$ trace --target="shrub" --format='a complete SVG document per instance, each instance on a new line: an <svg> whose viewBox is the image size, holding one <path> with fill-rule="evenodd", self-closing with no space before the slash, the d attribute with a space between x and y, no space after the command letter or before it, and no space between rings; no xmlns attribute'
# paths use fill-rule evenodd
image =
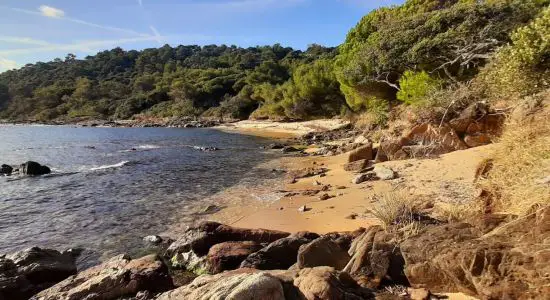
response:
<svg viewBox="0 0 550 300"><path fill-rule="evenodd" d="M427 72L423 71L420 72L406 71L400 79L400 89L397 94L397 99L402 101L410 105L421 106L425 105L429 96L436 91L441 88L443 81L432 77Z"/></svg>
<svg viewBox="0 0 550 300"><path fill-rule="evenodd" d="M495 55L487 66L481 72L477 83L485 89L488 97L497 100L516 99L539 92L550 85L549 76L550 78L550 8L546 8L540 15L529 24L519 29L511 35L512 43L500 49Z"/></svg>

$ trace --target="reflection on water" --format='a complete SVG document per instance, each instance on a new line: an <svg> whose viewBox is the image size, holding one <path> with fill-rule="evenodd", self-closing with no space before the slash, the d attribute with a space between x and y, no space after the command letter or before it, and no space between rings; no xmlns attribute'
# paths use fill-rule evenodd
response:
<svg viewBox="0 0 550 300"><path fill-rule="evenodd" d="M269 140L206 129L129 128L92 128L0 126L0 163L18 164L28 160L33 160L52 167L53 173L42 177L0 177L0 253L12 252L34 245L62 249L73 247L82 247L93 251L84 264L95 263L100 254L110 255L122 252L139 253L143 246L141 239L144 235L161 233L171 225L182 221L182 212L206 205L205 200L230 186L241 183L245 186L259 184L259 178L273 178L279 175L255 166L279 154L259 149ZM207 152L199 151L193 146L216 147L222 150Z"/></svg>

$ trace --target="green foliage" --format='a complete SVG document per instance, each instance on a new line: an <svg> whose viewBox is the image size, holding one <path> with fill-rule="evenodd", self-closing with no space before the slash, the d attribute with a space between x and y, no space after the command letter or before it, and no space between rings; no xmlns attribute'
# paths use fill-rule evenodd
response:
<svg viewBox="0 0 550 300"><path fill-rule="evenodd" d="M405 71L399 82L400 88L397 94L397 99L411 105L421 106L425 103L428 96L437 90L441 88L442 81L431 76L426 71L417 72L409 71Z"/></svg>
<svg viewBox="0 0 550 300"><path fill-rule="evenodd" d="M534 94L550 85L550 39L550 8L546 8L539 16L526 26L520 28L512 34L512 42L508 45L501 48L493 58L490 63L481 73L479 79L482 88L486 91L488 96L497 100L516 99L529 94Z"/></svg>
<svg viewBox="0 0 550 300"><path fill-rule="evenodd" d="M74 55L67 55L66 60L57 59L52 62L29 64L18 70L8 71L0 74L0 117L14 120L37 119L45 121L53 119L99 118L129 118L141 114L164 117L179 116L198 116L212 107L236 118L245 118L265 100L252 98L266 84L276 88L290 80L292 70L303 64L309 64L321 58L329 58L335 55L335 49L313 45L305 52L277 45L246 48L222 45L190 46L173 47L166 45L157 49L146 49L142 51L124 51L120 47L78 60Z"/></svg>
<svg viewBox="0 0 550 300"><path fill-rule="evenodd" d="M350 31L344 44L339 49L341 54L336 58L337 76L349 105L356 110L364 106L363 101L373 94L391 101L397 94L397 83L405 71L413 69L435 74L452 82L470 80L478 73L479 67L484 65L493 51L510 40L510 32L528 23L550 1L546 0L486 0L482 1L434 0L409 0L404 5L376 10L364 17L355 28ZM385 89L379 89L381 83L394 88L392 94Z"/></svg>

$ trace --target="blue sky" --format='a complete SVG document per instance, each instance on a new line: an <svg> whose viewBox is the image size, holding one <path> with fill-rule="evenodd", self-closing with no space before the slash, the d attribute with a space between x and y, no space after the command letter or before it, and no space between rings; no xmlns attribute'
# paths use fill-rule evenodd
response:
<svg viewBox="0 0 550 300"><path fill-rule="evenodd" d="M403 0L196 0L98 0L90 1L68 0L0 0L0 72L39 61L47 61L73 53L80 58L99 51L119 46L125 49L140 49L164 45L195 44L222 44L244 46L264 45L278 43L300 49L306 48L308 44L316 43L329 46L335 46L343 42L346 34L366 13L378 7L402 3Z"/></svg>

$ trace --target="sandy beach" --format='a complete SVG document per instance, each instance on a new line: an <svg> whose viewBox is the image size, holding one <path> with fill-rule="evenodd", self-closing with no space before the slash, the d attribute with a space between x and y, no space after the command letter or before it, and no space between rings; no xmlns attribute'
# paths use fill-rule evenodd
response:
<svg viewBox="0 0 550 300"><path fill-rule="evenodd" d="M309 167L329 169L324 175L298 179L296 183L290 183L288 175L284 182L274 183L271 191L282 195L278 201L252 201L233 196L230 199L241 199L223 202L224 209L207 217L207 219L244 228L260 228L281 230L290 232L309 231L321 233L356 230L361 227L368 227L379 223L368 212L372 204L372 197L393 190L402 190L422 202L437 209L449 204L458 204L472 197L477 192L474 183L476 169L480 162L489 156L494 145L487 146L453 152L434 159L412 159L400 161L392 161L380 164L394 170L398 175L396 179L388 181L377 181L355 184L350 181L357 175L344 170L343 166L347 161L347 154L327 157L319 156L297 157L285 157L269 163L269 167L276 167L290 171ZM252 134L256 131L261 131L266 135L277 132L273 137L280 137L280 131L266 131L246 127L245 134ZM304 205L311 209L303 213L297 210ZM320 195L328 194L331 198L327 200L320 200ZM270 188L262 185L261 192L266 193ZM244 195L255 191L238 191Z"/></svg>

